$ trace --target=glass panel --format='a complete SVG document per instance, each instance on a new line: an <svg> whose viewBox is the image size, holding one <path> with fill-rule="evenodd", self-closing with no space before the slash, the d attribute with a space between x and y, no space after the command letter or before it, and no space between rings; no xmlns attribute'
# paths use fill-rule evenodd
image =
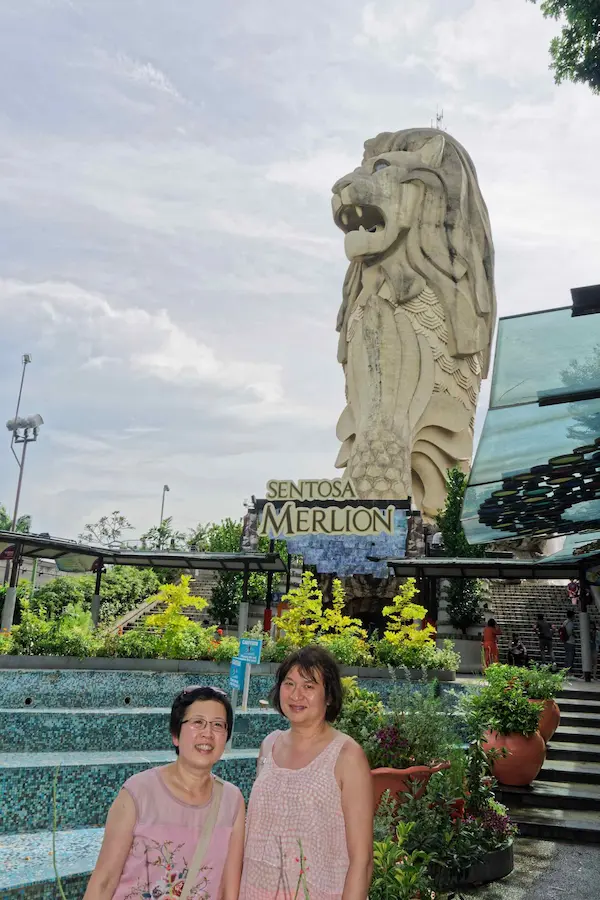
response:
<svg viewBox="0 0 600 900"><path fill-rule="evenodd" d="M538 401L544 394L559 394L579 389L600 389L600 317L591 315L572 318L570 307L535 314L500 319L490 403L490 408Z"/></svg>
<svg viewBox="0 0 600 900"><path fill-rule="evenodd" d="M600 399L545 407L539 407L536 403L492 410L488 412L471 474L463 508L463 523L469 543L478 543L522 535L564 533L597 527L600 517Z"/></svg>

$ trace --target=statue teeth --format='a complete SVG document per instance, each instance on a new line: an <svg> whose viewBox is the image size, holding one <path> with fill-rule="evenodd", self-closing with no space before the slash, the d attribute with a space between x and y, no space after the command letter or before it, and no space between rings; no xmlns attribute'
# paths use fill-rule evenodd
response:
<svg viewBox="0 0 600 900"><path fill-rule="evenodd" d="M362 218L363 214L362 208L359 206L357 205L353 208L355 208L356 213L359 218Z"/></svg>
<svg viewBox="0 0 600 900"><path fill-rule="evenodd" d="M343 224L347 226L348 224L348 217L347 213L342 213L341 218Z"/></svg>
<svg viewBox="0 0 600 900"><path fill-rule="evenodd" d="M361 224L359 227L358 231L361 232L366 232L365 226Z"/></svg>

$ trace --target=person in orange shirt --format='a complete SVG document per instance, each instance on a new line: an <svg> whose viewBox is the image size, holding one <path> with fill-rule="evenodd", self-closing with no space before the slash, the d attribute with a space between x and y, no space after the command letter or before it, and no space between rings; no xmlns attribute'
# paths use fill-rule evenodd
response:
<svg viewBox="0 0 600 900"><path fill-rule="evenodd" d="M497 637L502 634L501 630L494 619L490 618L484 628L482 641L484 654L484 668L487 668L491 664L499 662L499 655Z"/></svg>

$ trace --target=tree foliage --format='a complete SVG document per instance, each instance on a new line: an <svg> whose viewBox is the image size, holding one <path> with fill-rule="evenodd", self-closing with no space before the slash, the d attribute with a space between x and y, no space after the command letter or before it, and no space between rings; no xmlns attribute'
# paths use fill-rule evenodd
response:
<svg viewBox="0 0 600 900"><path fill-rule="evenodd" d="M115 566L109 569L102 577L102 600L100 608L100 623L108 623L119 618L145 601L158 590L160 583L159 578L152 569L137 569L130 567ZM32 613L44 608L50 618L59 618L69 605L80 604L86 610L91 608L91 601L95 587L95 575L84 575L80 576L60 576L38 588L31 602Z"/></svg>
<svg viewBox="0 0 600 900"><path fill-rule="evenodd" d="M162 520L160 526L155 526L151 528L143 534L140 539L142 549L147 550L162 550L166 552L189 549L188 539L185 533L181 532L174 528L172 516Z"/></svg>
<svg viewBox="0 0 600 900"><path fill-rule="evenodd" d="M96 523L87 523L84 530L79 536L79 540L84 543L98 544L102 546L109 546L115 543L120 543L124 532L132 529L133 527L126 517L117 509L109 514L101 517Z"/></svg>
<svg viewBox="0 0 600 900"><path fill-rule="evenodd" d="M461 521L462 506L467 484L467 476L456 467L448 471L446 481L447 496L444 508L436 517L436 522L442 535L445 556L456 558L482 558L485 554L485 545L472 545L468 543ZM481 623L480 603L481 599L481 583L475 579L452 579L448 595L448 613L453 626L465 632L469 626Z"/></svg>
<svg viewBox="0 0 600 900"><path fill-rule="evenodd" d="M0 531L12 531L12 517L4 505L0 503ZM17 520L15 531L19 533L29 533L31 529L31 515L22 515Z"/></svg>
<svg viewBox="0 0 600 900"><path fill-rule="evenodd" d="M600 0L542 0L540 7L544 17L560 21L562 25L561 33L551 41L550 52L552 60L551 67L554 72L556 84L565 81L587 84L594 93L600 93ZM536 4L539 0L530 0Z"/></svg>

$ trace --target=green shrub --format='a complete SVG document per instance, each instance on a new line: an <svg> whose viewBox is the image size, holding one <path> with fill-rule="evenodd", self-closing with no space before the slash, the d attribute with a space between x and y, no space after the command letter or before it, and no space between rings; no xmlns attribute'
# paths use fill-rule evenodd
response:
<svg viewBox="0 0 600 900"><path fill-rule="evenodd" d="M537 730L544 703L531 701L516 680L504 683L499 680L483 687L479 692L472 695L468 701L469 718L477 725L481 725L502 735L513 733L531 737Z"/></svg>
<svg viewBox="0 0 600 900"><path fill-rule="evenodd" d="M353 738L362 746L375 733L380 729L385 720L385 712L383 704L378 694L358 687L356 683L356 678L342 678L343 690L343 704L341 712L335 724L336 728Z"/></svg>
<svg viewBox="0 0 600 900"><path fill-rule="evenodd" d="M489 684L502 688L508 685L517 684L524 692L529 699L542 700L554 699L563 688L566 671L560 672L554 672L551 666L532 666L531 668L517 667L499 664L493 664L486 669L486 678Z"/></svg>
<svg viewBox="0 0 600 900"><path fill-rule="evenodd" d="M120 658L151 659L161 658L161 638L159 634L143 629L134 628L121 635L111 635L106 638L99 655Z"/></svg>
<svg viewBox="0 0 600 900"><path fill-rule="evenodd" d="M395 668L404 667L411 669L425 669L429 670L442 669L453 671L457 671L460 660L459 654L454 651L454 645L452 641L446 640L442 648L437 647L432 643L424 643L420 644L408 642L394 644L384 638L373 644L374 655L378 664L382 666L391 666Z"/></svg>
<svg viewBox="0 0 600 900"><path fill-rule="evenodd" d="M81 603L69 604L60 618L48 619L43 608L39 608L38 612L33 612L29 607L29 601L23 602L21 623L13 628L11 633L13 653L27 655L46 655L75 656L81 658L95 655L102 644L94 632L90 614L82 607Z"/></svg>
<svg viewBox="0 0 600 900"><path fill-rule="evenodd" d="M0 632L0 655L10 655L13 651L13 640L12 636L10 632Z"/></svg>
<svg viewBox="0 0 600 900"><path fill-rule="evenodd" d="M121 617L143 603L159 589L160 581L153 569L139 569L121 566L116 566L108 569L102 578L100 614L100 624L107 624ZM84 608L90 609L95 587L95 575L83 575L81 576L60 576L37 589L31 603L31 609L38 612L42 607L50 618L58 618L70 603L81 603Z"/></svg>
<svg viewBox="0 0 600 900"><path fill-rule="evenodd" d="M286 657L296 649L291 640L284 635L279 638L275 641L267 634L263 639L263 643L261 660L264 662L279 663L286 659Z"/></svg>
<svg viewBox="0 0 600 900"><path fill-rule="evenodd" d="M232 636L225 636L220 639L213 648L212 658L217 662L230 662L233 658L239 654L240 643L238 639Z"/></svg>
<svg viewBox="0 0 600 900"><path fill-rule="evenodd" d="M360 637L350 634L326 634L318 638L318 643L328 649L340 664L348 666L371 666L374 662L367 643Z"/></svg>

